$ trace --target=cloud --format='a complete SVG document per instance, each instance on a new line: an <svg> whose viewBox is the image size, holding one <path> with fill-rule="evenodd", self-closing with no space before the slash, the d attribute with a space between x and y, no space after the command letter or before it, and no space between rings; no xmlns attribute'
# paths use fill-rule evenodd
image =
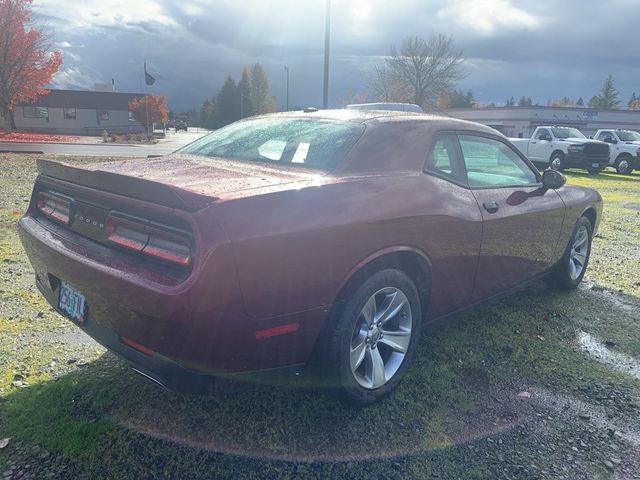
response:
<svg viewBox="0 0 640 480"><path fill-rule="evenodd" d="M51 84L52 88L65 89L86 89L92 86L95 82L92 76L83 71L78 67L68 67L60 70L54 76Z"/></svg>
<svg viewBox="0 0 640 480"><path fill-rule="evenodd" d="M536 0L340 0L332 0L330 101L334 106L351 92L366 91L369 68L389 52L390 45L397 45L408 35L450 34L468 58L464 65L469 75L460 86L472 89L477 98L487 103L525 95L544 103L550 98L592 96L611 72L623 98L640 89L640 42L621 41L621 32L636 32L640 13L634 0ZM142 65L145 58L152 73L158 80L151 91L167 95L172 109L199 108L205 98L214 96L228 74L238 80L243 66L261 61L268 73L272 93L282 100L285 95L284 65L291 67L290 105L317 105L321 102L324 37L324 1L274 0L36 0L33 9L55 29L56 47L63 51L64 70L55 77L58 84L78 88L108 82L114 77L118 91L143 92Z"/></svg>
<svg viewBox="0 0 640 480"><path fill-rule="evenodd" d="M450 20L464 27L470 28L483 35L490 35L500 29L536 28L540 23L540 18L512 5L508 0L452 0L449 4L438 11L437 17L443 20Z"/></svg>

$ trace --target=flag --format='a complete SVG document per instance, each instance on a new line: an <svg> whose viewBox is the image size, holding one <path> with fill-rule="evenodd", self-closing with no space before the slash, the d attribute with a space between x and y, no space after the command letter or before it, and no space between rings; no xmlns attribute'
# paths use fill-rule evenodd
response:
<svg viewBox="0 0 640 480"><path fill-rule="evenodd" d="M150 86L154 84L155 83L155 79L152 75L147 72L146 65L146 60L144 63L145 83L148 86Z"/></svg>

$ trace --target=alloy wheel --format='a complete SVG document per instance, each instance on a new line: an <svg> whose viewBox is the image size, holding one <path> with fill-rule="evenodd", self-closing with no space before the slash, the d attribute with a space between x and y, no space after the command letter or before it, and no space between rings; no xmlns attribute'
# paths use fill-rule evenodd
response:
<svg viewBox="0 0 640 480"><path fill-rule="evenodd" d="M385 385L398 371L404 360L409 348L412 332L412 313L410 304L405 294L396 287L387 287L376 292L367 301L359 314L352 334L350 348L350 364L352 373L356 381L365 389L376 389Z"/></svg>
<svg viewBox="0 0 640 480"><path fill-rule="evenodd" d="M589 245L587 228L583 225L577 231L571 250L569 260L569 274L571 279L575 280L580 276L584 269L586 264Z"/></svg>

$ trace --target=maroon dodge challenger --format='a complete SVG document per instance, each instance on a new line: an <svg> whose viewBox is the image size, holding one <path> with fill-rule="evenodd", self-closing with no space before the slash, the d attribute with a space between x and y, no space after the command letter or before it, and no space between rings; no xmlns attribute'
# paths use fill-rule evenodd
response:
<svg viewBox="0 0 640 480"><path fill-rule="evenodd" d="M416 113L342 110L294 112L254 117L218 130L165 157L100 163L81 167L41 159L29 209L19 223L21 240L35 271L37 286L51 305L98 341L130 362L135 370L158 383L178 390L203 391L214 377L296 368L318 358L323 372L348 399L368 404L393 391L409 367L424 324L462 311L544 276L563 290L577 287L587 268L592 240L602 216L602 199L595 190L565 185L564 175L553 170L541 174L502 134L479 124Z"/></svg>

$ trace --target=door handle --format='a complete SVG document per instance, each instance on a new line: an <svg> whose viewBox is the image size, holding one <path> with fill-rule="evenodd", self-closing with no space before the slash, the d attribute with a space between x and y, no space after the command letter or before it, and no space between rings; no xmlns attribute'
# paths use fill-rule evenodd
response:
<svg viewBox="0 0 640 480"><path fill-rule="evenodd" d="M535 141L531 141L530 144L535 144L536 142Z"/></svg>
<svg viewBox="0 0 640 480"><path fill-rule="evenodd" d="M489 202L484 202L483 205L484 208L487 212L492 214L497 212L499 208L497 202L493 201L487 201Z"/></svg>

